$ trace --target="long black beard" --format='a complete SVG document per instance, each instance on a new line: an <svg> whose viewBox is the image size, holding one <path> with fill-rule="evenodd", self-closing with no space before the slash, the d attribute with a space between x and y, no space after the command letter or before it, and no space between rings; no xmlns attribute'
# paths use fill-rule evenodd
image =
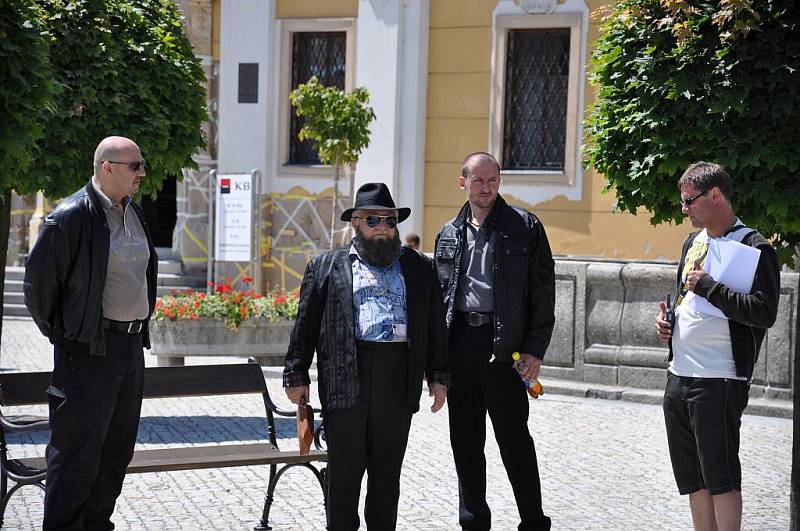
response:
<svg viewBox="0 0 800 531"><path fill-rule="evenodd" d="M361 232L357 229L356 234L353 240L353 244L361 257L371 264L380 267L386 267L392 264L399 256L402 251L402 246L398 231L395 231L393 238L372 240L365 238Z"/></svg>

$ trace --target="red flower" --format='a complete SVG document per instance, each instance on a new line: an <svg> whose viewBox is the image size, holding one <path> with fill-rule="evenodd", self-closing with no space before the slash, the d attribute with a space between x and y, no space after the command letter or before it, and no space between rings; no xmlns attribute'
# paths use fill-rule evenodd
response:
<svg viewBox="0 0 800 531"><path fill-rule="evenodd" d="M248 276L244 276L241 280L245 283L252 283L254 279L253 278L253 277Z"/></svg>
<svg viewBox="0 0 800 531"><path fill-rule="evenodd" d="M212 281L208 281L207 285L212 287L216 284Z"/></svg>

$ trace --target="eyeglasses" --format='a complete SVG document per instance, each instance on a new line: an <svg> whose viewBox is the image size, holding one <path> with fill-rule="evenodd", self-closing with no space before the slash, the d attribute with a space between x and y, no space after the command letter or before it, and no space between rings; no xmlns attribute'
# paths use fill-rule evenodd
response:
<svg viewBox="0 0 800 531"><path fill-rule="evenodd" d="M397 216L387 216L369 215L371 216L364 217L352 216L352 218L357 219L361 219L365 220L366 225L370 228L377 228L382 220L388 228L392 229L396 227L398 220Z"/></svg>
<svg viewBox="0 0 800 531"><path fill-rule="evenodd" d="M133 172L137 172L143 169L145 169L146 165L146 161L143 159L131 162L121 162L117 161L107 160L105 161L114 164L118 164L127 165L129 169Z"/></svg>
<svg viewBox="0 0 800 531"><path fill-rule="evenodd" d="M702 196L705 196L708 192L708 190L701 192L694 196L689 198L683 199L680 200L680 204L685 207L689 207L698 199Z"/></svg>

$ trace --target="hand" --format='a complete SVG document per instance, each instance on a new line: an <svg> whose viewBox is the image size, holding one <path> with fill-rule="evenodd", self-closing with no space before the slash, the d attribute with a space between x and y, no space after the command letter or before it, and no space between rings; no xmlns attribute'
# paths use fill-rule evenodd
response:
<svg viewBox="0 0 800 531"><path fill-rule="evenodd" d="M701 267L699 262L695 261L693 269L687 274L686 285L687 290L693 291L697 283L701 278L707 274Z"/></svg>
<svg viewBox="0 0 800 531"><path fill-rule="evenodd" d="M429 395L434 397L434 401L431 407L431 411L434 413L438 412L441 409L445 402L447 393L447 386L440 384L429 384Z"/></svg>
<svg viewBox="0 0 800 531"><path fill-rule="evenodd" d="M520 353L520 359L523 363L520 372L521 376L530 381L531 381L537 378L541 368L542 360L532 355Z"/></svg>
<svg viewBox="0 0 800 531"><path fill-rule="evenodd" d="M666 305L663 301L659 303L659 312L656 320L657 330L658 335L661 340L666 342L671 338L672 334L672 330L671 323L666 320L665 321Z"/></svg>
<svg viewBox="0 0 800 531"><path fill-rule="evenodd" d="M304 397L306 401L308 401L309 395L309 385L299 385L301 386L286 387L285 391L290 401L294 404L299 404Z"/></svg>

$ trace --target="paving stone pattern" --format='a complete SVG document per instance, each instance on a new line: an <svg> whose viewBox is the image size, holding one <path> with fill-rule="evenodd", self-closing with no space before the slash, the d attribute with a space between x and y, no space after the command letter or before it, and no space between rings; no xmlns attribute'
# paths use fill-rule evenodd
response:
<svg viewBox="0 0 800 531"><path fill-rule="evenodd" d="M660 407L653 405L549 395L531 403L530 427L536 442L542 479L545 510L553 518L553 529L629 530L692 529L687 498L678 495L671 474ZM181 530L185 529L250 530L259 519L268 477L266 466L223 469L134 475L127 478L114 517L118 529L145 530ZM458 529L456 479L449 442L447 408L434 415L429 412L430 397L422 396L422 410L415 416L403 471L398 530L435 530ZM258 397L238 397L146 400L137 444L141 449L190 444L223 444L264 439L263 407ZM748 529L779 530L788 529L792 420L745 415L742 428L744 500L743 528ZM294 469L286 473L279 484L270 520L274 530L288 531L325 529L320 487L308 470ZM51 348L30 320L4 320L0 366L4 370L48 370L52 368ZM514 531L518 522L515 503L488 423L487 434L488 501L493 512L493 529ZM7 509L5 529L33 529L41 525L43 495L40 490L28 486L16 494ZM14 456L41 454L47 441L43 433L12 437ZM296 448L294 421L278 420L279 444L282 448ZM287 405L275 371L267 371L270 391L282 405ZM235 358L188 358L188 363L237 362Z"/></svg>

